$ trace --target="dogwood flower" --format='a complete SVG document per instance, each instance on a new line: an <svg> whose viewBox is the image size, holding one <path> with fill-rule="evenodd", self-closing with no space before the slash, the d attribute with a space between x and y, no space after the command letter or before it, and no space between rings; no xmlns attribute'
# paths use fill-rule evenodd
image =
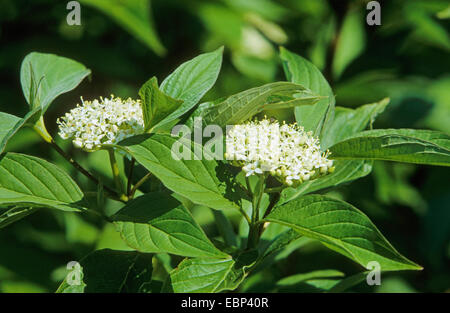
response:
<svg viewBox="0 0 450 313"><path fill-rule="evenodd" d="M57 120L60 137L64 139L72 139L73 144L77 147L89 151L93 151L99 149L102 144L114 144L124 139L137 134L143 133L144 129L144 124L140 100L134 100L130 98L126 100L111 95L111 98L100 98L100 100L86 101L81 98L82 105L78 105L68 113Z"/></svg>
<svg viewBox="0 0 450 313"><path fill-rule="evenodd" d="M334 171L333 162L327 158L329 154L329 151L321 152L320 147L319 140L312 136L312 132L305 132L303 127L296 124L287 124L283 122L281 125L276 121L271 121L265 118L263 120L257 121L250 121L244 124L234 126L227 132L226 141L226 159L232 162L233 165L242 167L247 176L257 174L261 174L265 171L269 172L281 182L286 185L291 186L296 186L302 183Z"/></svg>

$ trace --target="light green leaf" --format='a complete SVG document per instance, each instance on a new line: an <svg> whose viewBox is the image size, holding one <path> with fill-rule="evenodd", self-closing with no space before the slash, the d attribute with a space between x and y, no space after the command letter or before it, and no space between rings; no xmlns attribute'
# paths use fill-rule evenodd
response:
<svg viewBox="0 0 450 313"><path fill-rule="evenodd" d="M378 102L361 106L356 109L352 109L340 107L336 107L335 116L333 122L327 132L322 138L320 143L322 148L325 149L329 148L333 144L343 140L360 131L364 130L368 125L372 125L378 115L384 111L390 100L388 97Z"/></svg>
<svg viewBox="0 0 450 313"><path fill-rule="evenodd" d="M161 56L166 54L166 50L160 41L155 28L151 12L150 0L80 0L81 3L89 5L96 8L109 16L128 32L146 45L156 53Z"/></svg>
<svg viewBox="0 0 450 313"><path fill-rule="evenodd" d="M197 104L207 91L211 89L215 83L219 74L222 62L223 46L213 52L202 54L182 64L163 81L161 85L161 91L176 99L184 100L182 105L168 117L164 121L165 124L178 118L190 110Z"/></svg>
<svg viewBox="0 0 450 313"><path fill-rule="evenodd" d="M282 204L297 198L302 195L303 195L327 188L332 187L358 179L367 175L372 171L372 161L366 160L338 160L333 163L335 170L333 173L303 183L299 186L295 188L290 187L283 189L279 203Z"/></svg>
<svg viewBox="0 0 450 313"><path fill-rule="evenodd" d="M42 115L46 111L53 100L60 95L72 90L79 85L82 80L92 72L83 65L70 59L50 54L32 52L25 57L21 66L21 84L24 95L31 108L35 110L39 105L42 109Z"/></svg>
<svg viewBox="0 0 450 313"><path fill-rule="evenodd" d="M133 137L122 142L120 147L125 150L130 154L142 165L155 175L166 187L197 204L201 204L214 209L239 209L239 206L233 202L239 196L234 193L236 190L231 177L225 178L226 173L223 166L214 160L208 160L200 155L196 150L191 148L191 144L187 141L180 141L187 144L183 145L179 140L168 135L158 134L152 135L145 135ZM174 160L172 153L172 146L178 142L182 148L186 150L190 160ZM227 184L223 181L219 180L218 176L224 176L221 180L227 180Z"/></svg>
<svg viewBox="0 0 450 313"><path fill-rule="evenodd" d="M381 129L366 131L356 134L350 138L336 144L330 148L332 159L368 159L394 161L421 164L450 166L450 136L446 134L436 131L407 129Z"/></svg>
<svg viewBox="0 0 450 313"><path fill-rule="evenodd" d="M171 272L168 280L163 288L163 291L172 291L176 293L210 293L236 289L243 280L247 274L245 270L255 262L257 255L256 251L252 250L241 254L235 258L221 259L203 259L199 258L193 259L185 259Z"/></svg>
<svg viewBox="0 0 450 313"><path fill-rule="evenodd" d="M29 208L15 207L5 211L0 214L0 229L5 227L12 223L13 223L33 213L38 209L34 208Z"/></svg>
<svg viewBox="0 0 450 313"><path fill-rule="evenodd" d="M0 205L12 205L28 207L46 207L68 211L77 211L82 208L82 204L83 194L79 188L70 176L56 166L42 159L22 154L12 153L7 153L0 156Z"/></svg>
<svg viewBox="0 0 450 313"><path fill-rule="evenodd" d="M298 55L291 52L281 46L280 51L280 57L282 61L285 74L289 81L302 85L310 90L315 94L319 96L326 97L318 102L313 106L303 106L295 108L295 114L297 122L304 127L306 131L312 131L314 135L320 138L322 133L326 131L328 125L332 122L334 114L335 99L331 88L319 69L315 65Z"/></svg>
<svg viewBox="0 0 450 313"><path fill-rule="evenodd" d="M137 198L130 202L112 217L113 221L125 242L131 247L141 252L166 253L192 257L207 257L226 258L227 254L223 253L214 246L194 219L189 211L175 199L166 194L154 192Z"/></svg>
<svg viewBox="0 0 450 313"><path fill-rule="evenodd" d="M206 124L214 124L223 127L230 125L238 124L265 110L270 110L293 107L300 105L308 105L313 104L320 100L320 97L316 95L301 85L288 82L276 82L253 88L247 90L231 96L225 99L224 101L210 107L205 108L201 113L203 120ZM297 95L297 98L293 99L293 95Z"/></svg>
<svg viewBox="0 0 450 313"><path fill-rule="evenodd" d="M179 108L183 101L174 99L163 92L159 89L156 77L152 77L142 86L139 92L141 99L141 105L143 113L144 123L146 132L151 130L160 122L167 117L172 113L178 108Z"/></svg>
<svg viewBox="0 0 450 313"><path fill-rule="evenodd" d="M340 32L338 36L335 51L332 67L333 75L335 78L339 78L349 64L361 54L365 48L366 43L365 24L364 26L365 18L360 9L351 9L344 18Z"/></svg>
<svg viewBox="0 0 450 313"><path fill-rule="evenodd" d="M372 261L377 261L380 265L382 271L401 270L418 270L422 268L401 255L384 237L366 215L351 205L343 201L320 195L308 195L277 207L264 220L291 227L303 235L320 241L330 248L344 255L365 267Z"/></svg>
<svg viewBox="0 0 450 313"><path fill-rule="evenodd" d="M63 282L56 292L61 293L81 292L88 293L130 293L145 292L149 291L152 274L152 255L140 253L133 251L116 251L108 249L95 251L84 258L80 262L82 273L83 282L79 285L72 286L67 283L67 279Z"/></svg>
<svg viewBox="0 0 450 313"><path fill-rule="evenodd" d="M6 146L9 141L20 129L28 124L33 125L39 118L41 114L40 108L36 108L27 114L24 118L20 118L6 113L0 112L0 154L3 153Z"/></svg>

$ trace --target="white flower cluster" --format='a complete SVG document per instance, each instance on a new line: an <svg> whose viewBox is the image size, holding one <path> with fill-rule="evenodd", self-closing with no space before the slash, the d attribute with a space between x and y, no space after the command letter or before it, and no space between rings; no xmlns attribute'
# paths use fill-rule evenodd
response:
<svg viewBox="0 0 450 313"><path fill-rule="evenodd" d="M266 171L276 178L282 183L289 186L297 186L303 182L310 180L334 171L333 162L327 159L329 152L321 152L319 144L319 140L313 137L311 132L305 132L303 127L293 124L288 124L284 123L281 125L277 122L272 122L265 118L260 121L251 121L247 123L233 126L227 133L226 142L226 151L225 158L231 161L236 166L241 166L247 177L254 174L261 174Z"/></svg>
<svg viewBox="0 0 450 313"><path fill-rule="evenodd" d="M73 143L76 147L91 151L99 149L101 144L114 144L128 137L144 132L144 124L140 100L134 100L129 97L126 101L112 95L110 99L106 98L99 98L101 100L85 101L81 98L82 104L73 109L57 120L59 127L59 135L64 139L73 139Z"/></svg>

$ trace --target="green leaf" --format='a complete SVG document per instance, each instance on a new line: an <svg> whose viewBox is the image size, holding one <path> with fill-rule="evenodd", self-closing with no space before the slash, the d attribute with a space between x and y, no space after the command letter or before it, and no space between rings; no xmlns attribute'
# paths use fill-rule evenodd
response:
<svg viewBox="0 0 450 313"><path fill-rule="evenodd" d="M225 215L222 211L212 209L212 212L214 216L214 220L217 228L225 243L229 246L233 246L237 247L238 246L236 233L234 231L233 226L229 219Z"/></svg>
<svg viewBox="0 0 450 313"><path fill-rule="evenodd" d="M364 26L365 18L360 9L351 9L344 18L340 32L338 36L335 51L332 67L333 75L335 78L339 78L349 64L361 54L365 47L366 43L365 24Z"/></svg>
<svg viewBox="0 0 450 313"><path fill-rule="evenodd" d="M152 274L152 255L139 253L134 251L116 251L108 249L95 251L84 258L80 262L82 269L84 288L84 293L129 293L146 292L149 290ZM58 289L56 293L75 292L83 292L79 286L70 286L66 279ZM69 287L79 287L74 290Z"/></svg>
<svg viewBox="0 0 450 313"><path fill-rule="evenodd" d="M23 127L30 124L34 124L39 118L41 114L40 108L36 108L27 114L24 118L20 118L6 113L0 112L0 154L3 152L7 144L16 133Z"/></svg>
<svg viewBox="0 0 450 313"><path fill-rule="evenodd" d="M291 286L299 283L302 282L314 279L323 278L327 278L342 277L346 276L341 272L336 270L330 269L328 270L319 270L306 273L302 273L289 276L284 278L280 280L276 283L277 287L282 287Z"/></svg>
<svg viewBox="0 0 450 313"><path fill-rule="evenodd" d="M168 95L176 99L184 100L182 105L163 122L167 123L178 118L190 110L197 104L207 91L211 89L215 83L218 77L222 63L223 47L211 52L202 54L182 64L163 81L161 85L161 90Z"/></svg>
<svg viewBox="0 0 450 313"><path fill-rule="evenodd" d="M327 188L334 187L344 183L346 183L368 175L372 169L372 161L366 160L338 160L333 163L335 170L333 173L303 183L299 186L295 188L290 187L283 189L279 203L280 204L285 203L306 194Z"/></svg>
<svg viewBox="0 0 450 313"><path fill-rule="evenodd" d="M163 92L159 89L156 77L152 77L142 86L139 92L141 99L141 105L143 113L144 123L146 132L152 129L160 122L166 118L178 108L179 108L183 101L174 99Z"/></svg>
<svg viewBox="0 0 450 313"><path fill-rule="evenodd" d="M332 159L365 159L382 160L434 165L450 166L450 136L446 134L436 131L407 129L381 129L361 132L347 139L336 144L330 148Z"/></svg>
<svg viewBox="0 0 450 313"><path fill-rule="evenodd" d="M130 202L112 217L113 221L125 242L131 247L141 252L164 253L169 253L183 256L196 257L220 257L224 258L228 256L216 248L207 237L201 228L195 221L189 211L175 199L164 193L154 192L137 198Z"/></svg>
<svg viewBox="0 0 450 313"><path fill-rule="evenodd" d="M335 116L333 122L327 132L322 138L320 143L323 149L327 149L332 145L349 137L354 134L363 130L369 125L372 126L373 123L378 115L384 111L390 100L388 97L378 102L361 106L356 109L352 109L340 107L336 107Z"/></svg>
<svg viewBox="0 0 450 313"><path fill-rule="evenodd" d="M418 270L422 268L401 255L384 237L366 215L351 205L343 201L320 195L308 195L274 208L265 220L291 227L303 235L320 241L330 248L344 255L365 267L371 261L377 261L380 265L382 271L401 270Z"/></svg>
<svg viewBox="0 0 450 313"><path fill-rule="evenodd" d="M220 292L226 290L235 290L247 275L246 270L249 267L255 262L257 255L256 251L252 250L241 254L234 258L224 259L203 259L199 258L193 259L185 259L171 272L168 280L163 288L163 291L172 291L176 293L205 293Z"/></svg>
<svg viewBox="0 0 450 313"><path fill-rule="evenodd" d="M335 98L331 88L319 69L315 65L298 55L293 53L282 47L280 47L280 54L285 74L288 80L295 83L300 84L311 90L315 94L319 96L326 97L318 102L313 106L306 106L296 107L295 112L296 119L299 124L304 127L306 131L312 131L314 135L320 138L322 133L325 132L328 126L333 119L335 102Z"/></svg>
<svg viewBox="0 0 450 313"><path fill-rule="evenodd" d="M40 106L42 109L42 114L45 113L52 101L57 97L62 94L72 90L79 85L82 80L92 72L82 64L67 58L62 57L51 54L32 52L25 57L21 66L21 84L24 95L31 108L34 109Z"/></svg>
<svg viewBox="0 0 450 313"><path fill-rule="evenodd" d="M151 172L169 189L175 192L197 204L201 204L214 209L239 209L239 206L232 201L236 200L235 189L231 178L222 177L222 180L228 180L227 184L223 181L219 180L218 176L225 176L224 167L214 160L208 160L200 155L193 149L188 141L182 141L187 144L180 143L179 139L167 135L159 134L138 136L125 140L121 142L121 147L134 157L137 161ZM175 143L179 143L181 147L186 150L190 160L174 160L171 149Z"/></svg>
<svg viewBox="0 0 450 313"><path fill-rule="evenodd" d="M150 0L80 0L81 3L89 5L96 8L109 16L128 32L146 45L160 56L166 55L166 50L160 41L155 28L151 12Z"/></svg>
<svg viewBox="0 0 450 313"><path fill-rule="evenodd" d="M352 287L357 285L363 281L366 280L367 277L370 272L366 271L364 272L358 273L354 275L347 277L346 278L341 280L331 288L327 291L329 292L334 293L341 293L347 290Z"/></svg>
<svg viewBox="0 0 450 313"><path fill-rule="evenodd" d="M7 153L0 156L0 205L12 205L28 207L46 207L68 211L77 211L82 208L81 201L84 195L70 176L56 166L42 159L22 154L12 153Z"/></svg>
<svg viewBox="0 0 450 313"><path fill-rule="evenodd" d="M308 105L313 104L320 100L320 97L314 94L306 88L298 84L287 82L277 82L263 85L263 86L252 88L226 98L224 101L210 107L205 108L202 112L203 121L207 124L214 124L223 127L230 125L238 124L265 110L270 110L293 107L300 105ZM279 97L289 98L285 101L273 101L279 99ZM297 95L297 99L293 99L293 95Z"/></svg>
<svg viewBox="0 0 450 313"><path fill-rule="evenodd" d="M0 214L0 229L5 227L12 223L17 221L33 213L38 209L34 208L29 208L16 207L9 209L4 212Z"/></svg>

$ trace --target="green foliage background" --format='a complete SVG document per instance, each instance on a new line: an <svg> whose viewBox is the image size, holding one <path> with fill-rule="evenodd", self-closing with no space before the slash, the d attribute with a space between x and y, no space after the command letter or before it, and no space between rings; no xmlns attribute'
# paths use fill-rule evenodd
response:
<svg viewBox="0 0 450 313"><path fill-rule="evenodd" d="M365 21L365 1L285 0L233 0L211 1L189 0L81 1L82 26L68 26L66 22L66 2L46 0L0 0L0 110L22 117L28 110L20 86L20 64L25 55L32 51L53 53L79 61L92 70L91 81L85 81L74 91L58 97L46 116L46 124L50 133L56 133L56 118L75 106L81 94L86 100L109 95L138 98L137 90L149 77L156 76L160 81L183 62L201 53L225 46L225 60L216 85L205 95L204 100L215 99L269 82L284 79L277 46L282 46L311 60L325 75L335 93L338 106L353 107L391 97L391 103L384 114L377 119L376 128L422 128L450 132L450 26L448 0L381 1L383 26L366 26ZM450 290L450 168L376 162L372 174L351 185L338 187L330 195L347 200L364 211L400 252L424 267L423 271L382 274L382 286L370 287L363 283L350 290L355 291L378 292L441 292ZM94 217L45 209L0 230L0 292L53 292L66 275L66 264L98 248L129 249L121 240L111 224L104 224ZM317 244L308 244L300 249L286 252L280 262L250 278L240 287L240 291L269 291L280 278L317 269L333 267L349 275L361 271L357 265ZM31 129L23 129L6 149L40 156L51 160L81 181L86 181L61 158L45 146ZM88 154L73 149L73 154L107 182L111 175L104 151ZM195 217L210 237L219 234L210 211L192 208ZM268 112L281 119L293 119L291 110ZM58 140L66 150L71 149L71 143ZM113 213L117 208L111 201L107 209ZM135 21L135 26L123 21Z"/></svg>

